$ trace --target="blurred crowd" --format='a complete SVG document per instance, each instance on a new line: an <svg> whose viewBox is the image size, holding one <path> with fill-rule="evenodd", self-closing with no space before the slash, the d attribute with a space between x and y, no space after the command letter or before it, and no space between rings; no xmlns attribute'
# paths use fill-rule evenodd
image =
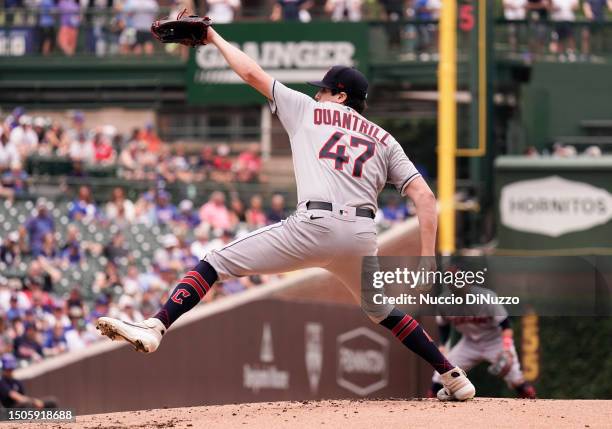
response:
<svg viewBox="0 0 612 429"><path fill-rule="evenodd" d="M156 190L143 194L134 202L126 199L122 188L115 188L109 202L99 203L93 200L90 188L82 186L72 202L68 204L68 223L62 235L56 226L62 221L49 210L49 201L39 200L25 223L3 236L0 245L0 272L5 273L25 262L27 269L24 276L11 278L0 276L0 353L13 353L22 365L69 350L78 350L99 339L93 325L97 316L108 315L130 321L139 321L155 313L182 274L197 263L207 252L220 247L256 228L279 221L288 215L282 195L273 195L268 210L263 208L263 197L254 194L246 205L235 195L228 203L223 192L213 192L208 201L196 208L191 200L183 200L176 207L165 190ZM127 241L126 236L130 226L139 225L163 227L149 264L143 265L139 257L141 244ZM245 278L227 281L215 287L205 298L205 303L222 296L240 292L269 280L270 276L252 276ZM65 293L57 293L66 269L80 268L82 272L90 269L95 261L101 269L94 273L90 283L72 281ZM95 225L104 229L114 225L115 231L104 242L83 240L80 232L82 225Z"/></svg>
<svg viewBox="0 0 612 429"><path fill-rule="evenodd" d="M72 162L71 176L82 177L87 176L87 166L117 166L117 176L125 179L148 180L160 180L166 183L184 182L188 183L209 180L220 182L259 182L261 170L261 161L258 144L252 145L238 153L234 153L228 144L206 145L197 153L187 154L184 147L177 145L172 147L163 143L156 133L152 123L136 129L128 136L121 135L113 125L98 126L88 130L84 124L84 114L78 110L72 113L69 123L65 124L42 117L29 117L22 108L17 108L0 123L0 198L27 195L28 185L28 174L24 166L29 156L62 157Z"/></svg>
<svg viewBox="0 0 612 429"><path fill-rule="evenodd" d="M4 0L4 20L6 24L19 27L36 27L39 50L44 56L57 51L69 56L74 55L80 38L84 40L84 51L98 55L119 54L152 54L155 46L150 31L151 22L163 15L176 16L184 9L212 17L214 23L229 23L237 20L254 19L259 20L309 22L314 19L357 22L365 18L394 21L413 18L427 21L437 19L441 0L327 0L323 2L311 0L276 0L269 11L262 10L261 4L238 0L33 0ZM171 51L177 47L167 46Z"/></svg>
<svg viewBox="0 0 612 429"><path fill-rule="evenodd" d="M244 0L4 0L4 13L0 18L10 26L36 28L35 37L38 51L44 55L59 52L69 56L79 52L98 55L133 54L152 55L156 49L186 55L186 50L174 45L162 46L154 43L150 30L151 23L162 16L177 16L183 9L211 17L215 23L228 23L244 20L260 20L306 22L317 20L345 21L382 20L390 23L386 28L391 46L403 43L418 53L435 53L437 44L437 26L442 0L275 0L270 7ZM578 50L583 54L590 54L593 44L599 44L601 37L591 37L598 31L596 24L605 21L608 13L612 8L612 0L498 0L498 14L511 23L505 26L509 44L515 51L519 46L531 55L546 52L566 55L570 58ZM580 19L595 25L575 28L571 23ZM462 25L471 22L462 10ZM527 25L511 24L525 21ZM401 21L412 22L405 25Z"/></svg>
<svg viewBox="0 0 612 429"><path fill-rule="evenodd" d="M82 186L71 203L67 215L69 222L63 235L58 232L57 225L60 221L49 209L49 201L39 200L24 224L4 235L0 243L0 272L4 273L26 261L27 269L24 276L9 278L0 275L0 354L13 353L22 366L70 350L78 350L101 338L94 329L95 319L106 314L129 321L140 321L154 314L167 297L168 293L186 270L195 265L209 251L217 249L259 227L280 221L288 216L283 196L279 194L273 196L266 211L261 196L254 194L246 205L236 194L227 201L224 192L213 192L205 203L196 208L191 200L183 200L176 206L171 202L169 194L163 190L147 192L133 202L125 198L122 188L115 189L109 202L95 203L88 187ZM164 226L149 264L143 265L139 259L139 244L126 240L126 232L131 225ZM279 276L251 276L220 283L207 294L204 302L249 289ZM397 197L392 197L379 212L379 222L388 224L402 221L413 214L414 208ZM100 271L93 273L91 283L75 282L71 277L68 289L60 294L58 288L67 269L78 267L83 271L91 269L93 261L99 262ZM83 240L80 226L95 224L105 228L113 225L119 228L104 242ZM86 293L94 299L84 299Z"/></svg>

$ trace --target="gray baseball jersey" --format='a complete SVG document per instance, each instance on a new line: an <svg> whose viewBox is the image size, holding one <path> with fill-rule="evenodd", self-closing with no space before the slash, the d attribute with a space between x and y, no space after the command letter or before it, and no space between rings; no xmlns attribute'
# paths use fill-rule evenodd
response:
<svg viewBox="0 0 612 429"><path fill-rule="evenodd" d="M258 230L206 255L204 259L214 267L221 280L253 274L280 273L308 267L323 267L340 279L362 306L367 315L377 323L386 318L394 306L374 304L373 295L379 292L373 288L361 289L361 272L363 256L372 256L377 254L376 227L373 219L356 215L356 207L377 208L377 196L388 180L403 194L407 185L420 175L395 139L387 132L348 107L332 102L321 103L274 80L272 89L273 99L270 103L272 111L278 115L290 138L299 202L296 213L281 222ZM306 208L307 201L319 201L332 203L332 211Z"/></svg>
<svg viewBox="0 0 612 429"><path fill-rule="evenodd" d="M332 202L354 207L369 207L376 211L378 195L386 183L390 182L402 193L410 182L420 175L399 144L390 134L377 125L369 121L349 107L333 102L320 103L305 94L289 89L278 81L274 81L272 91L273 99L270 103L272 110L279 118L290 138L299 202L310 200Z"/></svg>

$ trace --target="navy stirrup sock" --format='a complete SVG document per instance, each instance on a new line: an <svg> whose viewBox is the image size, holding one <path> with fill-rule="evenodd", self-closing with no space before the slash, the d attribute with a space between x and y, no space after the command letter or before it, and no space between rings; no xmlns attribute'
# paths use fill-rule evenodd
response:
<svg viewBox="0 0 612 429"><path fill-rule="evenodd" d="M386 319L380 322L380 324L390 330L405 346L425 360L439 373L442 374L454 368L442 354L429 336L415 319L399 310L395 307Z"/></svg>
<svg viewBox="0 0 612 429"><path fill-rule="evenodd" d="M162 321L167 329L183 314L187 312L197 305L218 278L218 276L214 268L206 261L200 261L198 265L184 275L172 292L167 301L154 317Z"/></svg>

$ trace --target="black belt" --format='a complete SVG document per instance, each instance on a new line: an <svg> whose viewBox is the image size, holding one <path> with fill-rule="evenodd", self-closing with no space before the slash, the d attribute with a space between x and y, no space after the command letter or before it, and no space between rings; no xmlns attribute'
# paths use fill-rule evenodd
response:
<svg viewBox="0 0 612 429"><path fill-rule="evenodd" d="M321 210L332 211L333 207L332 203L327 202L315 201L308 201L306 204L306 208L309 210ZM355 215L361 217L365 217L373 219L375 218L375 214L373 210L368 208L355 208Z"/></svg>

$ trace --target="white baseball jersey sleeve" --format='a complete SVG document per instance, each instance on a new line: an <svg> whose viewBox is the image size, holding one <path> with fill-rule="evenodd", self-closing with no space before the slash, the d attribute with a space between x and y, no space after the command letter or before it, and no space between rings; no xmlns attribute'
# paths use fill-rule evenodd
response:
<svg viewBox="0 0 612 429"><path fill-rule="evenodd" d="M378 195L386 183L390 182L403 194L407 185L420 175L399 144L388 132L366 119L350 107L331 102L320 103L305 94L290 89L278 81L274 81L272 88L273 100L270 100L271 109L279 118L290 138L299 202L312 201L330 202L353 207L366 207L376 210Z"/></svg>

